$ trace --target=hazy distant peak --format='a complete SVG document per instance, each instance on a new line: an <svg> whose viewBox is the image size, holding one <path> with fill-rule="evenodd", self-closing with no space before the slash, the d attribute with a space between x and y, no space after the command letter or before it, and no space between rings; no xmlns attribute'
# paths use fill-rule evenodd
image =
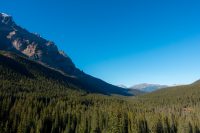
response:
<svg viewBox="0 0 200 133"><path fill-rule="evenodd" d="M154 84L144 83L140 83L142 84L137 84L131 87L137 87L139 90L139 88L143 88L149 86L156 86L154 85L158 86L157 85L159 86L159 84Z"/></svg>
<svg viewBox="0 0 200 133"><path fill-rule="evenodd" d="M128 88L128 87L122 84L117 86L123 88Z"/></svg>
<svg viewBox="0 0 200 133"><path fill-rule="evenodd" d="M145 83L139 84L138 84L131 87L129 88L134 89L140 90L146 92L150 92L160 89L168 87L167 85L152 84Z"/></svg>

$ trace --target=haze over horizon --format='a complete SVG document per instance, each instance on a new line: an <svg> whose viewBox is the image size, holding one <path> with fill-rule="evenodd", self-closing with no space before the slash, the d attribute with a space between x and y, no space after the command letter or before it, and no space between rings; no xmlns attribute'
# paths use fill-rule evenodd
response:
<svg viewBox="0 0 200 133"><path fill-rule="evenodd" d="M85 2L76 0L75 1L65 0L50 1L44 0L43 1L35 0L25 1L27 0L15 1L8 0L1 2L0 11L12 15L15 21L23 27L32 32L38 33L47 39L55 42L59 49L64 50L72 59L76 66L85 72L113 84L118 85L122 84L128 86L140 83L151 83L171 85L174 84L184 84L191 83L200 78L200 63L199 59L200 39L200 18L196 16L200 13L199 5L200 1L195 1L177 0L161 1L155 0L150 2L145 0L139 1L132 1L126 0L122 2L121 0L107 2L106 0L98 1L86 0Z"/></svg>

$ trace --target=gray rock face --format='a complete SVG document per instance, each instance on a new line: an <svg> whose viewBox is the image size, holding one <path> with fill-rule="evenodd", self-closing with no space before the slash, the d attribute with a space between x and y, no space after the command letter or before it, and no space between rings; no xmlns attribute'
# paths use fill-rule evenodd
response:
<svg viewBox="0 0 200 133"><path fill-rule="evenodd" d="M4 13L0 13L0 17L1 23L9 25L12 25L14 23L12 17L11 16Z"/></svg>
<svg viewBox="0 0 200 133"><path fill-rule="evenodd" d="M16 53L25 56L30 59L36 61L45 65L63 72L64 73L70 76L72 76L78 79L84 86L88 90L92 92L98 92L108 94L134 95L128 92L128 90L120 87L114 86L94 77L91 76L84 73L77 68L75 66L71 59L62 51L59 51L56 45L51 41L49 41L43 38L37 34L31 33L17 25L13 20L13 18L9 15L2 13L0 13L0 50L15 52Z"/></svg>
<svg viewBox="0 0 200 133"><path fill-rule="evenodd" d="M1 49L5 50L6 49L12 51L16 51L24 55L33 60L39 61L40 62L51 67L65 71L69 73L74 73L75 67L75 66L69 57L60 52L59 51L57 47L53 42L46 40L42 38L36 34L30 33L26 30L16 25L13 20L12 17L3 13L0 13L0 32L1 40L4 40L5 43L2 43Z"/></svg>

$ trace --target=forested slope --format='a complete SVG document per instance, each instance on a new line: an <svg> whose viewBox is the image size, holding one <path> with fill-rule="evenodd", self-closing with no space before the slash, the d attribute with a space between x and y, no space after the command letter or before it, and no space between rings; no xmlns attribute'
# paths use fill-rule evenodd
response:
<svg viewBox="0 0 200 133"><path fill-rule="evenodd" d="M153 93L135 97L112 96L88 93L81 84L77 84L78 81L72 77L63 74L20 56L6 52L1 52L0 57L0 132L3 133L81 133L177 133L199 133L200 121L200 110L199 101L200 87L198 82L192 85L169 88L157 91Z"/></svg>

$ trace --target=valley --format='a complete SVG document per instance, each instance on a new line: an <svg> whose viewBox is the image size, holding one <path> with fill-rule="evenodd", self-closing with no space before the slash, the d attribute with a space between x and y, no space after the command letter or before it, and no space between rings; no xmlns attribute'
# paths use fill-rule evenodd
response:
<svg viewBox="0 0 200 133"><path fill-rule="evenodd" d="M185 86L172 87L167 89L159 90L152 93L132 97L122 96L112 96L99 94L82 89L77 80L72 77L68 77L54 70L48 68L38 63L12 53L2 51L0 55L0 120L0 132L22 132L33 133L37 132L48 133L50 132L55 133L59 132L62 133L112 133L147 133L151 132L156 133L160 133L164 132L168 133L177 133L199 132L199 118L200 106L199 89L200 85L199 82Z"/></svg>
<svg viewBox="0 0 200 133"><path fill-rule="evenodd" d="M115 86L95 77L89 75L78 69L68 55L60 51L54 43L45 39L22 28L16 24L11 16L1 13L0 16L0 133L200 133L200 82L198 81L188 85L168 87L168 86L143 84L129 88Z"/></svg>

